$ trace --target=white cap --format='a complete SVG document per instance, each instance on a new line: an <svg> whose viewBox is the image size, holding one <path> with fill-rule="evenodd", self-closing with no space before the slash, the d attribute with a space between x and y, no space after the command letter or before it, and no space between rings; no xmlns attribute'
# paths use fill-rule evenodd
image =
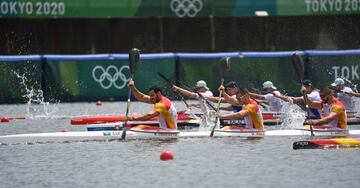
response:
<svg viewBox="0 0 360 188"><path fill-rule="evenodd" d="M339 85L344 85L345 83L343 79L342 78L338 78L336 79L335 79L334 83L331 84L331 86L335 87Z"/></svg>
<svg viewBox="0 0 360 188"><path fill-rule="evenodd" d="M271 81L267 81L263 83L263 89L270 88L274 89L275 91L277 89L273 84Z"/></svg>
<svg viewBox="0 0 360 188"><path fill-rule="evenodd" d="M203 87L207 90L209 90L209 88L207 86L206 82L203 80L199 80L196 84L196 88Z"/></svg>

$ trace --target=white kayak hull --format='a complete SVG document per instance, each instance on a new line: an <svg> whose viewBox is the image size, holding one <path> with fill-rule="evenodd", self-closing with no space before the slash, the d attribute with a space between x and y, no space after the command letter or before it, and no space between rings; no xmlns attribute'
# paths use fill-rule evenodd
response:
<svg viewBox="0 0 360 188"><path fill-rule="evenodd" d="M121 138L122 131L92 131L86 132L83 131L79 132L65 132L45 133L23 134L0 136L0 143L3 144L36 143L67 142L84 141L101 141L120 140ZM180 138L203 137L210 137L210 131L190 132L182 132L178 131L161 133L156 131L152 132L148 132L128 130L126 137L127 140L136 139L167 139ZM248 132L229 132L218 130L214 131L214 137L247 137L288 136L311 136L310 131L306 130L271 130L261 133L258 131L254 133ZM314 131L314 136L338 137L342 136L355 135L360 135L360 130L350 130L348 134L340 134L333 132L318 131Z"/></svg>

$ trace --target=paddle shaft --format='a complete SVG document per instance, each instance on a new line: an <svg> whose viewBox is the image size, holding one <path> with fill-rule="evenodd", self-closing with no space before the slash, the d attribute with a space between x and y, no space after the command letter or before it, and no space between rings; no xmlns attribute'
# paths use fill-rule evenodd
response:
<svg viewBox="0 0 360 188"><path fill-rule="evenodd" d="M213 128L212 129L210 135L210 137L213 137L215 129L216 128L219 117L217 116L216 116ZM219 100L217 105L216 112L217 114L219 111L221 100ZM221 78L221 85L225 84L224 83L224 78ZM222 91L220 91L219 96L220 99L222 96Z"/></svg>
<svg viewBox="0 0 360 188"><path fill-rule="evenodd" d="M134 48L130 50L129 54L129 58L130 76L130 81L132 81L137 68L138 63L140 60L140 50ZM124 140L126 136L127 128L127 124L129 117L130 102L131 94L132 89L130 87L129 89L127 102L126 115L126 119L125 121L123 130L121 135L121 139Z"/></svg>
<svg viewBox="0 0 360 188"><path fill-rule="evenodd" d="M296 53L294 53L293 56L293 65L299 78L300 78L300 82L301 86L303 84L304 76L304 68L303 66L304 64L302 59L301 56ZM305 106L307 113L307 118L310 118L310 111L307 104L307 98L305 93L303 93L303 95ZM314 136L313 129L311 125L310 124L310 128L311 136Z"/></svg>
<svg viewBox="0 0 360 188"><path fill-rule="evenodd" d="M310 111L307 104L307 97L305 93L303 93L304 103L305 101L305 107L307 111L307 115L309 119L310 117ZM310 129L311 136L314 136L313 128L312 125L309 125Z"/></svg>
<svg viewBox="0 0 360 188"><path fill-rule="evenodd" d="M224 83L224 79L227 74L230 70L230 58L228 57L224 57L219 61L220 71L221 85L222 87ZM218 119L219 119L218 114L217 114L215 118L214 126L213 127L210 134L210 137L213 137L215 129L217 125ZM221 99L222 95L223 94L221 93L225 91L220 91L218 104L217 106L216 113L218 113L220 108Z"/></svg>
<svg viewBox="0 0 360 188"><path fill-rule="evenodd" d="M125 117L126 117L124 124L123 130L122 132L121 139L125 139L126 136L127 126L129 116L127 115L129 115L130 103L131 93L132 91L130 87L128 93L127 105ZM130 77L130 80L132 80L133 76L132 74Z"/></svg>

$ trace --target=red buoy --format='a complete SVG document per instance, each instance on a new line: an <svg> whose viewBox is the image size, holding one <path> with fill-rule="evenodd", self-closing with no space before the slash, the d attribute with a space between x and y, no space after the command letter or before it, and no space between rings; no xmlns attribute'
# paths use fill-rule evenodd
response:
<svg viewBox="0 0 360 188"><path fill-rule="evenodd" d="M101 101L97 101L96 104L96 106L101 106L102 104L102 102Z"/></svg>
<svg viewBox="0 0 360 188"><path fill-rule="evenodd" d="M173 160L174 158L173 153L170 151L163 151L160 156L160 159L163 160Z"/></svg>
<svg viewBox="0 0 360 188"><path fill-rule="evenodd" d="M9 122L11 120L7 117L3 117L2 119L1 117L1 122Z"/></svg>

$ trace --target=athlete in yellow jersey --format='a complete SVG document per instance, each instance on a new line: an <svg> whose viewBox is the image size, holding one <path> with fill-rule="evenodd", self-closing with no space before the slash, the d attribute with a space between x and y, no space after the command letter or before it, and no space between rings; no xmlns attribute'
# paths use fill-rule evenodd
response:
<svg viewBox="0 0 360 188"><path fill-rule="evenodd" d="M333 91L328 88L320 89L320 93L321 101L312 101L305 96L307 103L310 107L315 108L322 109L326 116L320 119L307 120L306 123L310 125L327 125L331 128L333 128L348 129L347 122L347 118L345 106L337 99L334 96Z"/></svg>
<svg viewBox="0 0 360 188"><path fill-rule="evenodd" d="M219 90L223 95L226 101L231 104L239 104L244 105L244 108L240 111L235 113L227 114L218 114L219 118L230 119L239 119L244 118L245 120L245 128L250 129L256 129L262 131L264 130L263 123L262 115L258 104L252 99L250 97L248 90L245 88L239 88L239 90L236 95L236 99L230 96L225 92L224 91L224 87L220 86Z"/></svg>
<svg viewBox="0 0 360 188"><path fill-rule="evenodd" d="M131 88L136 99L142 102L153 104L154 104L154 109L147 113L142 115L133 115L128 117L128 120L131 121L139 120L142 121L149 120L154 117L158 116L158 119L160 128L175 129L177 129L177 112L174 106L169 99L162 95L162 89L156 86L151 87L148 91L148 95L146 95L142 93L136 88L133 80L131 80L128 85Z"/></svg>

